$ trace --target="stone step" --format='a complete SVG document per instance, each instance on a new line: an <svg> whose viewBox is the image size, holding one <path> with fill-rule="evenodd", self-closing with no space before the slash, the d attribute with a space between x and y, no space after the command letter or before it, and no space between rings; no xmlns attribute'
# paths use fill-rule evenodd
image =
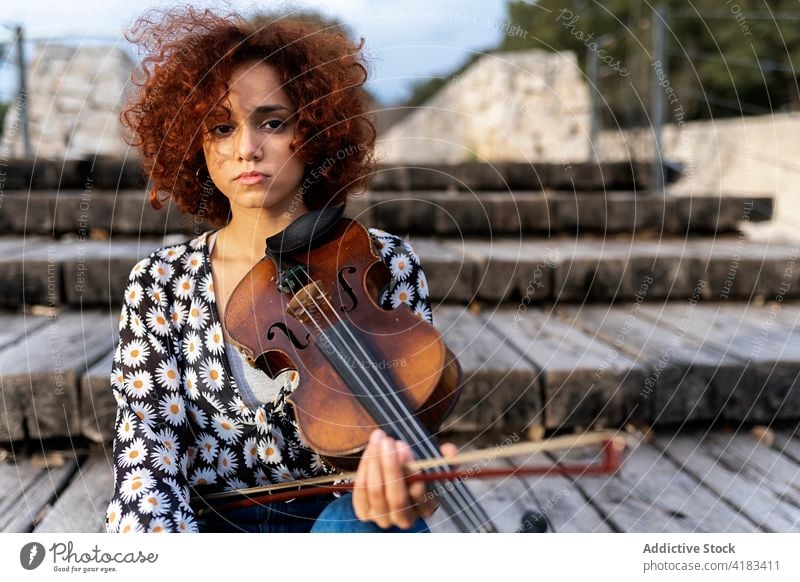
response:
<svg viewBox="0 0 800 582"><path fill-rule="evenodd" d="M695 303L690 299L680 303L651 301L608 306L573 306L519 310L512 307L476 312L453 306L439 306L434 312L435 324L461 363L464 389L444 428L450 430L510 433L536 427L553 430L619 426L631 421L664 426L690 421L707 425L722 421L729 423L765 423L800 420L800 301L774 302L760 306L741 302ZM0 376L3 398L0 402L0 442L84 435L94 441L108 441L112 437L116 405L108 382L116 339L117 313L89 309L63 311L56 317L0 313Z"/></svg>
<svg viewBox="0 0 800 582"><path fill-rule="evenodd" d="M392 232L422 234L436 233L444 236L479 235L489 236L536 233L604 233L649 231L664 234L701 233L721 233L735 230L742 221L767 221L772 217L773 203L771 196L762 195L751 197L709 195L679 196L649 196L627 191L589 192L579 193L561 190L533 191L529 190L456 192L441 190L407 190L386 192L372 191L350 198L347 214L365 224ZM135 236L171 233L198 234L211 226L200 219L181 213L172 204L155 211L149 204L144 190L72 190L32 191L7 189L0 210L0 227L5 233L63 235L67 234L86 235L92 231Z"/></svg>
<svg viewBox="0 0 800 582"><path fill-rule="evenodd" d="M521 240L502 236L490 241L478 238L452 239L411 236L410 241L421 260L434 302L465 304L475 302L494 304L509 302L524 308L533 304L551 303L614 302L640 298L685 299L701 284L700 295L705 300L745 299L763 297L799 298L800 284L792 274L799 251L796 244L754 242L741 235L710 238L699 236L654 238L646 237L584 235L580 237L527 237ZM127 286L127 276L134 263L160 246L188 240L183 234L162 238L115 238L108 240L51 239L37 236L0 237L0 308L14 309L24 305L69 306L78 307L118 305Z"/></svg>
<svg viewBox="0 0 800 582"><path fill-rule="evenodd" d="M562 164L513 162L487 163L477 161L452 164L428 164L421 166L390 164L380 165L371 179L371 188L377 190L423 190L451 188L470 191L490 189L495 190L540 190L546 188L559 188L573 190L605 190L610 189L645 190L650 182L651 164L647 161L566 163ZM10 159L4 165L5 188L10 189L79 189L88 192L98 189L142 189L147 185L140 161L135 158L119 159L96 157L85 160ZM670 165L664 165L667 183L676 180L680 174Z"/></svg>

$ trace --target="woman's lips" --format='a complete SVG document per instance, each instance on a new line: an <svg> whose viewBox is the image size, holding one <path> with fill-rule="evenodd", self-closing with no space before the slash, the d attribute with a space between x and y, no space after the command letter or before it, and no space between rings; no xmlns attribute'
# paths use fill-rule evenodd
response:
<svg viewBox="0 0 800 582"><path fill-rule="evenodd" d="M246 175L243 175L236 179L241 183L247 185L252 185L261 183L267 180L268 176L261 174L250 174Z"/></svg>

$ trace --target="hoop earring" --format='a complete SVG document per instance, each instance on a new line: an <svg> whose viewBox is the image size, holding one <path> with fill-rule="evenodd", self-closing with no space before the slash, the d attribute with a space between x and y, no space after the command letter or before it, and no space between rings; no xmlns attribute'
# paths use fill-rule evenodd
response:
<svg viewBox="0 0 800 582"><path fill-rule="evenodd" d="M196 172L195 177L196 175L196 180L201 186L205 187L204 181L200 181L200 172L204 167L208 168L206 164L201 165ZM210 173L206 172L206 173L210 179Z"/></svg>

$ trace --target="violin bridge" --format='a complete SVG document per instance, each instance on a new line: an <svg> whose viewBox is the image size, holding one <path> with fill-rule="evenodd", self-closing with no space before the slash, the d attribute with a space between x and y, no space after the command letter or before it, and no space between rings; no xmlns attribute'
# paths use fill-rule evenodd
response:
<svg viewBox="0 0 800 582"><path fill-rule="evenodd" d="M297 290L292 298L287 305L286 312L296 318L303 323L316 322L321 325L324 323L322 312L330 303L324 284L320 281L313 281Z"/></svg>

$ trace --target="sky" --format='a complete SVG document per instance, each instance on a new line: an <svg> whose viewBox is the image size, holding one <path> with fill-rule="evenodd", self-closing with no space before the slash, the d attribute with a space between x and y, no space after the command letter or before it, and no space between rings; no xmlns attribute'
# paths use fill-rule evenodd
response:
<svg viewBox="0 0 800 582"><path fill-rule="evenodd" d="M223 4L219 2L190 2L194 6L205 7L227 6L247 15L262 7L284 6L315 9L338 18L350 26L356 38L363 35L368 57L373 64L368 89L386 105L398 103L409 95L414 81L447 74L464 62L470 53L495 46L503 36L506 0L314 0L283 2L247 2L234 0ZM13 34L7 26L22 25L27 39L53 43L67 36L75 42L120 44L131 50L122 32L140 13L149 8L168 5L182 5L188 2L159 2L143 0L83 0L76 2L45 0L18 0L4 5L0 19L0 42L8 42ZM13 54L11 63L3 62L0 72L0 96L7 101L16 88L16 71ZM27 57L32 56L32 45L28 42Z"/></svg>

